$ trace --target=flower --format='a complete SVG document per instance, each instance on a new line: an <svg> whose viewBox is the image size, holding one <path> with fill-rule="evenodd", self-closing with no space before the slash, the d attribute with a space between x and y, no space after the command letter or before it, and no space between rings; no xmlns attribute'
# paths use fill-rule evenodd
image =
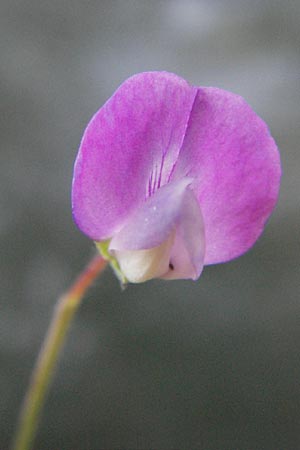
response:
<svg viewBox="0 0 300 450"><path fill-rule="evenodd" d="M79 228L96 243L103 256L108 259L124 281L140 282L157 277L167 279L190 278L196 280L200 275L204 265L226 262L246 252L258 238L277 201L281 173L279 153L266 125L240 96L217 88L192 86L175 74L164 72L148 72L135 75L125 81L90 121L85 131L75 163L72 193L73 216Z"/></svg>

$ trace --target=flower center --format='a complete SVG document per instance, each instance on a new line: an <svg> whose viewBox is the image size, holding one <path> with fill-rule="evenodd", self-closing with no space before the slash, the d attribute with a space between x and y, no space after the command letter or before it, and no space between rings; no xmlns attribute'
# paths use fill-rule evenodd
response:
<svg viewBox="0 0 300 450"><path fill-rule="evenodd" d="M144 282L153 278L159 278L165 276L170 269L170 265L174 271L174 267L170 261L170 256L175 237L175 229L166 240L160 245L150 249L142 250L123 250L119 251L117 250L113 251L113 255L118 261L121 271L129 282L136 283Z"/></svg>
<svg viewBox="0 0 300 450"><path fill-rule="evenodd" d="M205 249L204 225L201 212L198 202L190 188L193 179L185 177L179 180L170 182L156 190L153 195L140 204L110 241L107 249L110 256L118 266L122 275L129 281L137 283L154 278L174 279L185 278L197 279L202 271Z"/></svg>

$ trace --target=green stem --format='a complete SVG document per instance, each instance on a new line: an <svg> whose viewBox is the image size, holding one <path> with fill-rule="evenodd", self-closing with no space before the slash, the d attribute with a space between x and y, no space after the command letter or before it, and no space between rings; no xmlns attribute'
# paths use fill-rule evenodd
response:
<svg viewBox="0 0 300 450"><path fill-rule="evenodd" d="M83 296L99 273L105 268L106 262L101 256L97 255L84 270L67 292L58 300L51 323L43 344L35 366L27 393L25 397L22 409L13 447L14 450L28 450L31 448L36 431L41 411L49 385L52 379L57 360L65 339L66 334L70 326L72 319L80 304Z"/></svg>

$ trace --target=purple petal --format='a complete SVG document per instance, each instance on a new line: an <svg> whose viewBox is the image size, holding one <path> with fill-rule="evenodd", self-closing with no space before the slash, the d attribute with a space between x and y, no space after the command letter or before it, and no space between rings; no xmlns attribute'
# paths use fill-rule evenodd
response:
<svg viewBox="0 0 300 450"><path fill-rule="evenodd" d="M205 264L224 262L238 256L251 247L261 233L266 222L277 200L281 171L278 151L266 125L240 96L215 88L199 88L190 118L189 125L176 168L173 174L173 179L189 176L194 177L194 182L191 186L199 202L205 226L206 244Z"/></svg>
<svg viewBox="0 0 300 450"><path fill-rule="evenodd" d="M134 209L158 188L168 182L179 152L185 133L189 116L197 90L176 75L163 72L151 72L136 75L127 80L94 116L88 126L83 137L75 165L72 195L73 213L76 223L83 232L95 240L103 240L109 238L119 229L130 212Z"/></svg>
<svg viewBox="0 0 300 450"><path fill-rule="evenodd" d="M164 278L198 278L202 270L205 250L204 227L201 212L197 201L189 186L192 180L188 178L184 178L176 182L169 183L158 190L130 215L123 227L112 239L109 247L110 251L117 255L123 251L138 251L156 248L168 240L174 231L174 244L167 246L168 255L165 270L161 269L161 273L155 276L167 275ZM171 269L166 273L170 262Z"/></svg>

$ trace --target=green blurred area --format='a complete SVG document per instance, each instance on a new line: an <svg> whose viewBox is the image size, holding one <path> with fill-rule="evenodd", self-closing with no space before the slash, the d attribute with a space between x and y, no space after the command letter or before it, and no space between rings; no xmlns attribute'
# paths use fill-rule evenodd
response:
<svg viewBox="0 0 300 450"><path fill-rule="evenodd" d="M89 119L124 79L134 73L149 70L166 70L175 72L197 85L213 85L241 94L268 124L281 150L283 175L280 201L262 237L251 251L239 259L227 264L207 267L198 282L154 282L128 287L123 293L110 269L99 279L84 302L70 333L45 409L35 448L39 450L89 450L112 449L295 450L300 448L300 295L299 245L300 139L300 3L296 1L203 1L199 0L141 1L13 1L3 0L0 6L1 153L0 168L1 204L0 227L1 250L0 355L0 449L6 450L9 446L18 411L38 349L45 333L57 297L72 281L93 254L95 248L76 228L72 220L70 202L72 167L84 128Z"/></svg>

